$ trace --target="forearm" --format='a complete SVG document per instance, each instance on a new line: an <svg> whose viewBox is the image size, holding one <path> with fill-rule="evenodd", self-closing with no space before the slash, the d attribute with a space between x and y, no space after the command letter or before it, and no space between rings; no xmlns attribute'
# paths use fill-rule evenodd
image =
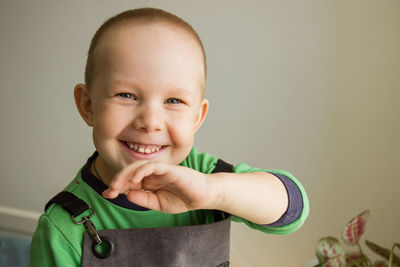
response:
<svg viewBox="0 0 400 267"><path fill-rule="evenodd" d="M221 173L209 174L208 179L211 190L211 200L208 208L222 210L258 224L269 224L278 220L285 212L288 206L288 196L284 185L277 177L269 173L261 172L255 172L251 173Z"/></svg>

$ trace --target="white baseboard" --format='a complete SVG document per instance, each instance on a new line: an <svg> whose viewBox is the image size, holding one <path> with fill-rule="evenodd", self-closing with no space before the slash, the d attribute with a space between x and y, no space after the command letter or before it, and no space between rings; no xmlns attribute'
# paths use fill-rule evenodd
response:
<svg viewBox="0 0 400 267"><path fill-rule="evenodd" d="M19 209L7 206L0 205L0 228L7 229L7 230L19 232L27 234L31 234L35 231L37 223L41 213L27 210Z"/></svg>

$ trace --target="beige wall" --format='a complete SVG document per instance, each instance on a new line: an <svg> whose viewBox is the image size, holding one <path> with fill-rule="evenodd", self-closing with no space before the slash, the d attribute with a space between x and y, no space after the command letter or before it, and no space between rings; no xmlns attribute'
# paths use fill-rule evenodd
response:
<svg viewBox="0 0 400 267"><path fill-rule="evenodd" d="M234 163L244 162L257 167L286 169L294 174L306 187L311 203L310 217L302 229L288 236L269 236L251 230L242 225L234 224L232 238L233 266L300 266L314 257L313 246L321 236L330 235L339 236L343 224L364 209L370 208L371 215L366 234L367 238L387 246L400 241L398 196L400 186L398 168L400 164L400 29L400 0L371 1L363 0L339 1L130 1L126 0L56 1L0 1L0 90L1 154L0 215L1 227L11 227L30 232L33 227L20 218L29 220L42 210L46 201L65 186L93 151L90 129L85 126L75 109L72 94L73 85L82 81L85 58L91 35L106 18L122 10L149 5L166 9L188 20L198 31L203 40L208 57L209 75L207 96L211 102L209 117L197 137L196 147Z"/></svg>

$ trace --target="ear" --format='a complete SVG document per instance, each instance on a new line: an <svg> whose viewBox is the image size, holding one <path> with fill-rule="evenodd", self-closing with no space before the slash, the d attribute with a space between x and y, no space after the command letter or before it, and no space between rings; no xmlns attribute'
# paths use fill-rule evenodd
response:
<svg viewBox="0 0 400 267"><path fill-rule="evenodd" d="M84 121L90 126L93 126L93 118L92 101L87 86L84 84L80 83L75 86L74 91L74 96L76 105L79 112Z"/></svg>
<svg viewBox="0 0 400 267"><path fill-rule="evenodd" d="M196 132L200 127L204 121L208 112L209 105L209 101L207 99L203 99L200 107L198 113L197 112L194 128Z"/></svg>

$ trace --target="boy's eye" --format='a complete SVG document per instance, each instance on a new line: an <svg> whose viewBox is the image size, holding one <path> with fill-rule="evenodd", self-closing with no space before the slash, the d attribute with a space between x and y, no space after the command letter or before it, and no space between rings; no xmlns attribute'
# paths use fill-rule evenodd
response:
<svg viewBox="0 0 400 267"><path fill-rule="evenodd" d="M119 93L118 96L125 98L131 99L134 100L136 99L135 95L128 93Z"/></svg>
<svg viewBox="0 0 400 267"><path fill-rule="evenodd" d="M180 99L174 98L171 98L167 99L166 103L171 104L178 104L183 103Z"/></svg>

